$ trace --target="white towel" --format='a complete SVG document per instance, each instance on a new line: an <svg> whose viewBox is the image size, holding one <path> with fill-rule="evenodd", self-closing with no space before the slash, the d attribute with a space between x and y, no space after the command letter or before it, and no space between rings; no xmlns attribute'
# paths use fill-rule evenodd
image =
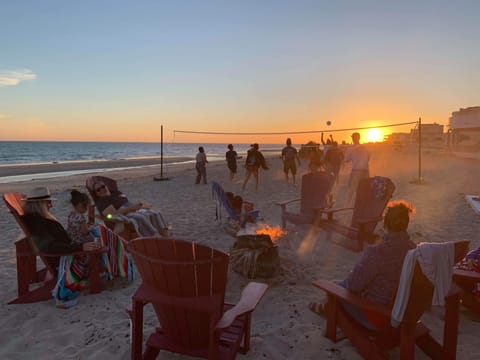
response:
<svg viewBox="0 0 480 360"><path fill-rule="evenodd" d="M398 289L391 315L391 326L398 327L402 320L408 303L410 292L410 287L416 261L418 260L423 273L434 286L434 292L431 304L443 306L445 302L445 297L450 289L452 280L455 250L453 241L445 243L422 243L418 245L416 249L409 250L405 257L403 265Z"/></svg>

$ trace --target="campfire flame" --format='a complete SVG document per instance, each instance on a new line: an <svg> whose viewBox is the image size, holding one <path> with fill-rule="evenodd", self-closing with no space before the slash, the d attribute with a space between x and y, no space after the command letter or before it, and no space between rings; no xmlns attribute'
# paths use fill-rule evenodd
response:
<svg viewBox="0 0 480 360"><path fill-rule="evenodd" d="M269 235L272 241L275 242L279 238L287 234L287 232L283 230L280 226L277 226L273 227L267 224L263 224L261 228L256 229L256 234L264 234Z"/></svg>

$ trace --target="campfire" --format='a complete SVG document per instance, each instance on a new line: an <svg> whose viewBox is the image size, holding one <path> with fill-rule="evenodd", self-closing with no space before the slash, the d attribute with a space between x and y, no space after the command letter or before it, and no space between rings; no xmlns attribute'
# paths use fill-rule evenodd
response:
<svg viewBox="0 0 480 360"><path fill-rule="evenodd" d="M256 234L264 234L269 236L273 243L274 243L282 236L286 235L288 233L279 226L277 226L273 227L267 224L259 224L261 225L257 225L257 229L255 231Z"/></svg>

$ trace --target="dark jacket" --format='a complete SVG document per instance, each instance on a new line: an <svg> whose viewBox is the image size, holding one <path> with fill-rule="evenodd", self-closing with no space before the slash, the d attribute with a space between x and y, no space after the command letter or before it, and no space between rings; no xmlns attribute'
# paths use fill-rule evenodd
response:
<svg viewBox="0 0 480 360"><path fill-rule="evenodd" d="M63 227L58 221L47 219L37 214L24 214L22 218L30 232L33 241L39 251L52 254L66 253L73 252L82 251L83 247L83 244L73 242Z"/></svg>

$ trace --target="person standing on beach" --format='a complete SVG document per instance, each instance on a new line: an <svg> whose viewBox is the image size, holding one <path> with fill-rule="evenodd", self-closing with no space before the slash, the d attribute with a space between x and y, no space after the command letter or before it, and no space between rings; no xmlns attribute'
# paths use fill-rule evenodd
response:
<svg viewBox="0 0 480 360"><path fill-rule="evenodd" d="M351 136L352 137L353 145L349 146L345 154L344 158L345 162L351 162L351 166L352 166L349 180L347 197L347 201L351 203L353 196L356 192L360 180L365 179L369 177L369 166L370 154L368 150L365 146L360 144L360 135L358 132L354 132Z"/></svg>
<svg viewBox="0 0 480 360"><path fill-rule="evenodd" d="M258 191L258 171L261 166L264 170L268 170L265 159L263 155L259 150L259 145L256 143L251 145L251 149L247 151L247 156L245 164L246 172L246 177L243 184L242 189L245 190L246 185L253 173L255 180L255 190Z"/></svg>
<svg viewBox="0 0 480 360"><path fill-rule="evenodd" d="M203 184L207 184L206 175L206 164L208 163L206 155L203 147L201 145L198 149L199 151L196 156L196 165L197 175L195 184L200 184L200 183L203 177Z"/></svg>
<svg viewBox="0 0 480 360"><path fill-rule="evenodd" d="M292 175L292 182L294 186L296 181L295 177L297 172L296 163L297 161L299 166L301 165L299 157L296 148L292 146L292 142L290 138L287 138L286 143L287 146L282 149L281 157L283 161L284 165L284 169L285 177L287 185L289 185L288 175L290 171Z"/></svg>
<svg viewBox="0 0 480 360"><path fill-rule="evenodd" d="M237 161L238 157L237 152L232 149L234 149L232 144L229 144L228 147L229 150L226 153L226 157L228 169L230 170L230 181L233 182L235 174L236 174L237 170Z"/></svg>
<svg viewBox="0 0 480 360"><path fill-rule="evenodd" d="M324 161L325 167L327 171L332 172L335 177L336 184L338 185L339 179L339 174L341 166L343 161L344 155L342 151L338 146L338 143L335 141L333 141L329 149L324 156Z"/></svg>

